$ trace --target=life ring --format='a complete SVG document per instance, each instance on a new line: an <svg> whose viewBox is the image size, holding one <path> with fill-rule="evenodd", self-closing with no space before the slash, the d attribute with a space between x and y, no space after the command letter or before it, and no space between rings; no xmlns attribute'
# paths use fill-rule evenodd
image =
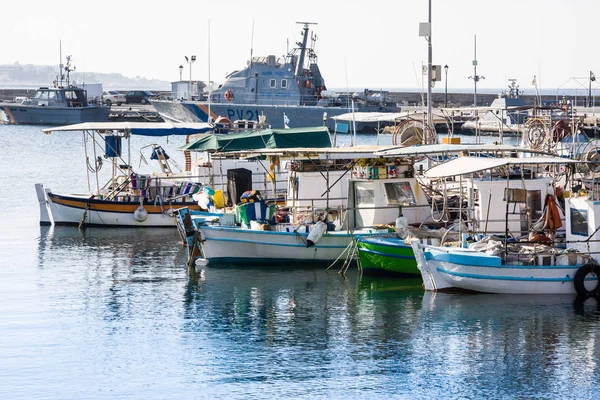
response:
<svg viewBox="0 0 600 400"><path fill-rule="evenodd" d="M592 297L598 298L600 295L600 265L593 263L587 263L579 268L576 273L574 279L574 283L577 294L581 296ZM588 290L585 285L586 276L591 273L594 274L598 277L598 281L596 286L593 290Z"/></svg>
<svg viewBox="0 0 600 400"><path fill-rule="evenodd" d="M232 91L231 90L227 90L224 95L224 96L227 101L232 101L234 99L234 95Z"/></svg>

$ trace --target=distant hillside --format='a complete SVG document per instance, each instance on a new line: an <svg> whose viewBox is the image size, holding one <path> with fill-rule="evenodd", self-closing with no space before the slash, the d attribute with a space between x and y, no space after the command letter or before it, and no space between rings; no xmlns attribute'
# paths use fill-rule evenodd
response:
<svg viewBox="0 0 600 400"><path fill-rule="evenodd" d="M39 86L52 86L58 75L58 66L22 65L17 63L9 65L0 65L0 88L35 88ZM108 73L86 72L73 71L70 74L70 81L77 84L86 83L102 83L104 89L143 89L159 91L164 90L170 90L170 82L153 79L149 79L137 76L133 78L126 77L119 73Z"/></svg>

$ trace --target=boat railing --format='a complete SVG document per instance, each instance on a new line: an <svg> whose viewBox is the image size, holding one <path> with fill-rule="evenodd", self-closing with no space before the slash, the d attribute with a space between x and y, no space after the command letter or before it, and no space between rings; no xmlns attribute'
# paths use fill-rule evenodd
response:
<svg viewBox="0 0 600 400"><path fill-rule="evenodd" d="M279 208L286 210L286 215L290 215L290 222L301 224L309 224L319 221L338 222L339 229L344 229L350 232L353 230L373 226L373 224L360 224L356 222L357 219L355 214L360 211L393 210L398 211L398 215L390 220L374 225L384 225L395 226L395 218L400 215L398 205L377 206L373 205L362 205L354 207L348 207L346 198L338 198L332 197L328 199L318 198L305 198L295 199L296 205L290 203L288 199L288 205ZM405 205L400 208L406 211L413 209L428 209L429 205ZM336 202L341 205L334 206ZM445 224L440 225L451 225L451 223Z"/></svg>
<svg viewBox="0 0 600 400"><path fill-rule="evenodd" d="M295 95L284 92L279 93L275 92L271 94L256 95L255 93L245 93L235 95L234 99L230 101L226 100L223 94L213 92L211 95L211 102L218 104L243 104L249 106L253 104L260 105L283 106L314 106L317 104L317 100L315 96L309 96ZM351 100L347 99L343 101L339 99L330 99L325 101L327 102L340 107L351 108Z"/></svg>
<svg viewBox="0 0 600 400"><path fill-rule="evenodd" d="M177 176L161 176L138 174L132 174L136 179L132 179L132 175L118 175L109 180L100 190L100 199L112 201L119 199L134 201L158 201L164 204L193 201L192 195L199 192L202 189L203 185L193 181L194 177L189 175L176 177Z"/></svg>

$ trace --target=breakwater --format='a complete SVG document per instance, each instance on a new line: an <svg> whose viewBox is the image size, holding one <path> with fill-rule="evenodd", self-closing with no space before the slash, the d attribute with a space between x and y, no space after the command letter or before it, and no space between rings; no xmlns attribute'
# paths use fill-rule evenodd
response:
<svg viewBox="0 0 600 400"><path fill-rule="evenodd" d="M413 92L404 91L400 92L388 92L388 100L406 106L417 106L425 103L426 95L418 92ZM458 93L448 92L447 97L447 107L468 107L473 105L474 101L474 93ZM17 97L32 97L35 93L36 89L0 89L0 101L6 101L14 99ZM477 106L489 106L495 98L497 98L499 94L481 93L477 93ZM446 93L432 93L432 104L434 108L445 107ZM532 95L522 95L527 105L536 105L536 96ZM542 102L556 100L556 96L548 95L543 95L541 98ZM171 92L165 91L154 91L154 93L167 95ZM121 90L122 94L128 92L128 90ZM585 101L584 97L581 101Z"/></svg>

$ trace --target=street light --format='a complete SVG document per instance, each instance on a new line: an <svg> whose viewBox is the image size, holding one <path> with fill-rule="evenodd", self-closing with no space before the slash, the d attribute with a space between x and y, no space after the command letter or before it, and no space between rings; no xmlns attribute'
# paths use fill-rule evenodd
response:
<svg viewBox="0 0 600 400"><path fill-rule="evenodd" d="M186 61L189 65L190 75L188 86L189 89L188 90L190 101L192 98L192 93L191 89L192 79L192 71L191 69L192 63L196 61L196 56L194 55L193 54L189 60L187 56L184 56L186 60Z"/></svg>
<svg viewBox="0 0 600 400"><path fill-rule="evenodd" d="M447 84L448 80L447 76L448 72L448 68L449 68L447 64L444 66L445 74L445 100L444 107L447 108Z"/></svg>
<svg viewBox="0 0 600 400"><path fill-rule="evenodd" d="M180 83L182 80L182 71L184 67L181 65L177 68L179 68L180 74Z"/></svg>
<svg viewBox="0 0 600 400"><path fill-rule="evenodd" d="M596 81L595 74L591 71L590 70L589 81L589 89L587 102L587 106L588 108L592 106L592 101L591 103L592 98L591 93L591 86L593 81Z"/></svg>
<svg viewBox="0 0 600 400"><path fill-rule="evenodd" d="M431 103L432 95L431 91L432 85L432 17L432 13L431 0L428 0L428 22L419 24L419 36L423 37L427 40L428 48L427 80L427 126L433 129L432 106L432 101Z"/></svg>

